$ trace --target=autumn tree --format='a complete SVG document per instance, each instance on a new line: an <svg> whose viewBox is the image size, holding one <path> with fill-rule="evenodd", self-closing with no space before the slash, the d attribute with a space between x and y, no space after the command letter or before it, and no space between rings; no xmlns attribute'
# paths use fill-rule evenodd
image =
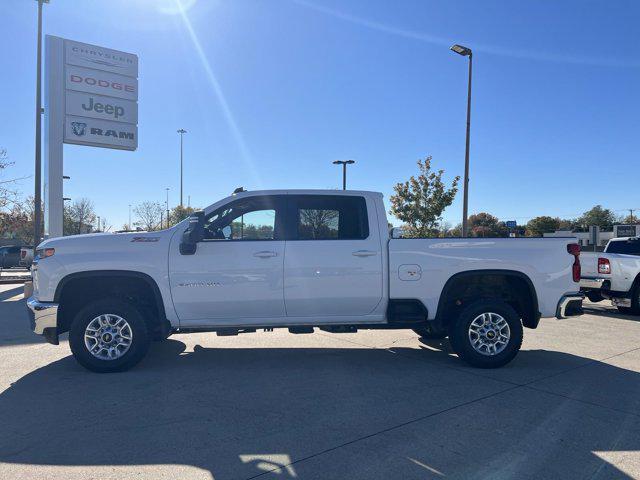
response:
<svg viewBox="0 0 640 480"><path fill-rule="evenodd" d="M506 237L508 234L508 230L504 222L501 222L497 217L485 212L471 215L468 219L468 226L471 237Z"/></svg>
<svg viewBox="0 0 640 480"><path fill-rule="evenodd" d="M147 231L152 231L161 228L160 222L161 224L163 210L162 206L157 202L146 201L134 207L134 212L137 218L133 225L138 226Z"/></svg>
<svg viewBox="0 0 640 480"><path fill-rule="evenodd" d="M456 176L448 189L442 178L445 170L431 171L432 156L427 156L424 161L420 160L417 162L419 173L417 177L411 176L409 180L403 183L397 183L394 187L395 194L390 197L391 205L390 213L405 223L403 229L405 237L422 237L438 235L437 229L442 217L443 210L452 203L458 190L458 184L460 177Z"/></svg>
<svg viewBox="0 0 640 480"><path fill-rule="evenodd" d="M0 238L9 239L17 239L22 243L26 245L32 245L34 229L33 200L32 196L25 199L19 199L11 202L11 207L0 210Z"/></svg>
<svg viewBox="0 0 640 480"><path fill-rule="evenodd" d="M554 232L559 229L560 225L560 219L548 216L540 216L532 219L527 223L526 228L526 236L541 236L545 233L550 233Z"/></svg>

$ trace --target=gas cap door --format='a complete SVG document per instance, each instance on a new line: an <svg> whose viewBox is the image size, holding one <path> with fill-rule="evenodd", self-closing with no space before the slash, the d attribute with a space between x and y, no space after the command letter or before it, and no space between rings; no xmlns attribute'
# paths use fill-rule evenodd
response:
<svg viewBox="0 0 640 480"><path fill-rule="evenodd" d="M416 281L421 279L422 271L420 266L416 264L405 264L399 266L399 279L403 281Z"/></svg>

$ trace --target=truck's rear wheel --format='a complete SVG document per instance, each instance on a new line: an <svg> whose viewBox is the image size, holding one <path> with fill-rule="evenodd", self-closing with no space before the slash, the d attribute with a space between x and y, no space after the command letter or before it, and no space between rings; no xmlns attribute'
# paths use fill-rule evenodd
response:
<svg viewBox="0 0 640 480"><path fill-rule="evenodd" d="M145 355L149 347L149 336L147 326L143 317L135 306L117 298L110 298L92 302L79 311L72 324L69 334L69 341L72 353L80 364L91 371L103 373L127 370L137 364Z"/></svg>
<svg viewBox="0 0 640 480"><path fill-rule="evenodd" d="M473 366L483 368L496 368L504 365L511 361L517 354L521 347L523 335L523 327L518 313L509 305L498 299L488 299L475 302L464 308L458 317L450 324L449 339L452 347L459 357Z"/></svg>

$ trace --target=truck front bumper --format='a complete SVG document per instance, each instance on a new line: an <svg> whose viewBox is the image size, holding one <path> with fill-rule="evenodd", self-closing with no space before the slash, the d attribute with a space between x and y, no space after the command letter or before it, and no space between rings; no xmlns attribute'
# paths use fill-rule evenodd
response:
<svg viewBox="0 0 640 480"><path fill-rule="evenodd" d="M27 305L31 328L35 334L43 335L48 342L55 345L59 344L57 330L58 304L50 302L40 302L32 296L26 301Z"/></svg>
<svg viewBox="0 0 640 480"><path fill-rule="evenodd" d="M583 314L582 303L584 298L584 294L580 292L574 292L563 295L558 304L556 312L556 317L560 319Z"/></svg>

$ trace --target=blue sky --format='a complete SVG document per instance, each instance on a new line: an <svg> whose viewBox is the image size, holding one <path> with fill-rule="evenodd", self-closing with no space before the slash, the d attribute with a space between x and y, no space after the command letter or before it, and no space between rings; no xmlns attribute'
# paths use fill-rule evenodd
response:
<svg viewBox="0 0 640 480"><path fill-rule="evenodd" d="M212 0L182 0L184 15L176 7L176 0L53 0L45 8L44 32L140 55L139 148L134 152L65 145L65 173L73 178L65 184L65 196L92 198L98 213L118 229L128 219L128 205L148 200L165 201L165 187L170 187L170 206L179 202L179 137L175 129L185 128L185 195L190 194L192 206L207 206L242 184L246 188L335 188L341 184L341 171L331 160L353 158L357 162L349 171L349 188L382 191L388 199L394 184L416 173L416 159L431 154L436 167L445 169L447 178L463 173L467 60L449 51L449 45L457 41L474 49L474 75L472 117L470 212L488 211L504 220L516 219L523 223L535 215L576 216L596 203L617 210L640 208L638 139L640 102L640 1L544 1ZM0 33L1 77L0 145L8 149L15 176L33 175L36 1L3 0L0 6L3 27ZM454 224L461 219L461 195L445 213L445 219ZM26 195L33 191L31 178L19 185Z"/></svg>

